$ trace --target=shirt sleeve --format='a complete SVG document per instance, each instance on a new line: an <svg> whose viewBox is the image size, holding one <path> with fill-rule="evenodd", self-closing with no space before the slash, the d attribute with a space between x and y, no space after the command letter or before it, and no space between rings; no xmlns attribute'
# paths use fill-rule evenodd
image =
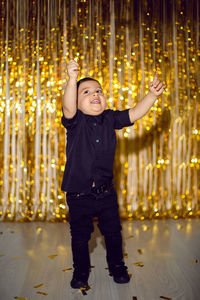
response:
<svg viewBox="0 0 200 300"><path fill-rule="evenodd" d="M76 126L76 125L78 122L79 116L80 114L78 108L75 115L71 118L66 118L64 115L63 109L62 107L62 112L63 114L61 120L62 125L67 129L71 129Z"/></svg>
<svg viewBox="0 0 200 300"><path fill-rule="evenodd" d="M129 109L125 109L127 110L118 111L120 110L113 111L114 124L114 128L117 129L122 129L124 127L132 126L134 123L135 122L131 123L129 116Z"/></svg>

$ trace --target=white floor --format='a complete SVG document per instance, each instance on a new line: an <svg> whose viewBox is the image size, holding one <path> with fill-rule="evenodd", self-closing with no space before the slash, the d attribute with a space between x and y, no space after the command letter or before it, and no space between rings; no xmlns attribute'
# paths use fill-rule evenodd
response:
<svg viewBox="0 0 200 300"><path fill-rule="evenodd" d="M129 272L132 276L130 283L122 285L116 284L108 274L105 256L105 246L102 237L96 225L90 243L91 261L92 269L89 280L90 290L84 291L70 289L70 282L72 275L72 270L66 270L72 268L72 260L70 244L69 224L59 223L0 223L0 300L23 299L33 300L37 299L58 300L82 299L99 300L154 300L161 299L200 300L200 219L185 220L127 221L122 221L125 259Z"/></svg>

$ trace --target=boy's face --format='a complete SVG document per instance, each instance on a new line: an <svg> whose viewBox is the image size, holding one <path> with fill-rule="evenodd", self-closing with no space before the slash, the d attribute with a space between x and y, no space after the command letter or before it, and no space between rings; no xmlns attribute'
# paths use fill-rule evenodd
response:
<svg viewBox="0 0 200 300"><path fill-rule="evenodd" d="M79 109L84 113L90 115L98 115L102 113L105 109L107 107L107 103L102 90L101 85L97 82L92 80L88 80L83 82L79 85L78 92L78 109Z"/></svg>

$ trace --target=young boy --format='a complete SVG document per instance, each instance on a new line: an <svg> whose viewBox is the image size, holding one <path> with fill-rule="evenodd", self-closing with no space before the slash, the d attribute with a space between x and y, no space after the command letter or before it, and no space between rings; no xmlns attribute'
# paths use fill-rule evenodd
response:
<svg viewBox="0 0 200 300"><path fill-rule="evenodd" d="M76 61L71 60L67 66L69 78L65 90L63 100L63 108L62 124L67 130L67 136L66 153L67 159L61 189L66 192L66 199L69 207L70 221L70 225L74 272L71 282L71 288L79 288L88 284L89 273L90 269L90 260L88 246L88 242L94 229L93 224L93 217L98 217L98 226L101 232L104 236L106 248L106 257L110 274L116 283L125 283L129 282L130 278L123 260L121 227L118 209L117 196L113 183L113 165L116 143L115 129L121 129L125 127L133 125L135 121L143 117L148 111L154 103L158 96L162 94L166 86L158 80L157 74L155 74L154 79L149 85L149 92L135 107L121 111L106 110L107 104L102 88L99 82L93 78L87 77L77 81L79 66Z"/></svg>

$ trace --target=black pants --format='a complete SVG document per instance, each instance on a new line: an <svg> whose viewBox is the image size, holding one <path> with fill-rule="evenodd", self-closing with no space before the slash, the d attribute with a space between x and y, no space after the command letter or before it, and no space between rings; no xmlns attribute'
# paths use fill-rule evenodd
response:
<svg viewBox="0 0 200 300"><path fill-rule="evenodd" d="M90 266L90 261L88 245L88 241L90 240L91 234L94 230L93 221L93 217L98 216L98 226L101 232L104 236L107 254L106 257L109 269L112 270L112 266L123 263L121 227L118 209L117 196L113 183L107 190L100 194L91 193L86 195L74 196L67 194L67 203L69 207L70 221L70 228L72 240L71 239L72 244L73 264L74 268L84 272L89 270Z"/></svg>

